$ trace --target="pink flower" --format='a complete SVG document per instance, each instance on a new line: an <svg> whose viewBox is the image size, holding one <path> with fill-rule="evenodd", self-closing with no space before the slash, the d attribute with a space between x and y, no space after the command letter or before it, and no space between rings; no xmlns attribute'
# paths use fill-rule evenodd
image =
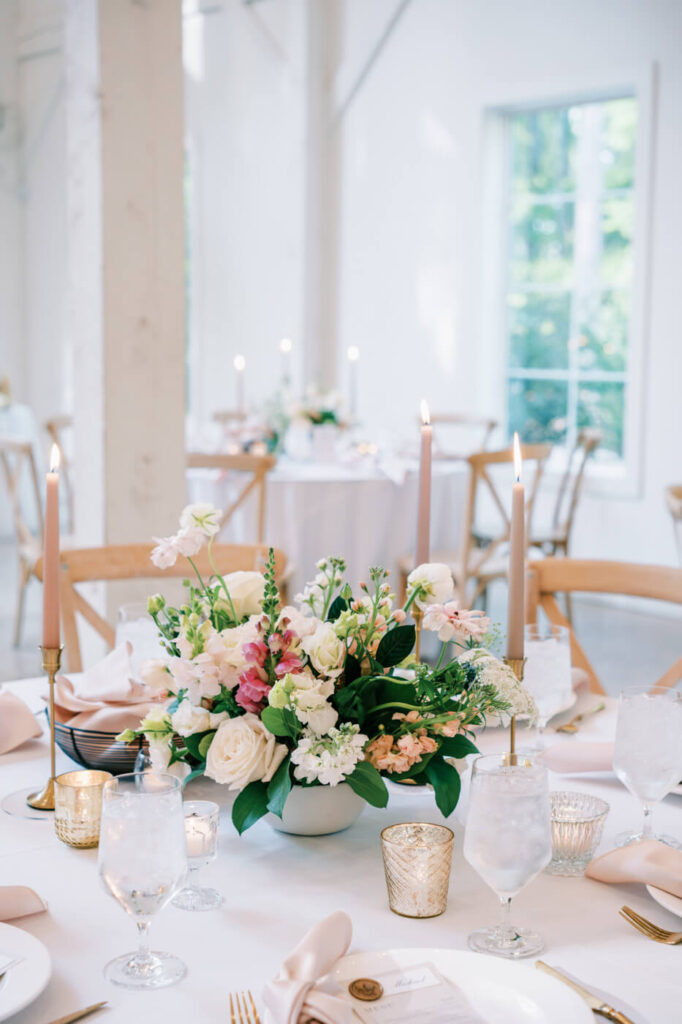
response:
<svg viewBox="0 0 682 1024"><path fill-rule="evenodd" d="M269 653L268 648L262 640L258 640L244 644L242 649L246 661L254 663L260 667L264 666Z"/></svg>
<svg viewBox="0 0 682 1024"><path fill-rule="evenodd" d="M435 604L428 606L423 621L423 626L426 630L437 632L439 638L442 642L455 641L461 642L470 638L479 639L483 637L489 629L490 621L481 610L460 610L457 601L451 601L444 604Z"/></svg>
<svg viewBox="0 0 682 1024"><path fill-rule="evenodd" d="M283 654L275 668L275 674L277 678L281 678L288 673L297 673L301 672L303 667L301 659L290 650Z"/></svg>
<svg viewBox="0 0 682 1024"><path fill-rule="evenodd" d="M247 711L258 714L266 704L268 694L271 688L270 684L262 675L257 667L253 666L241 674L238 688L235 695L236 702Z"/></svg>
<svg viewBox="0 0 682 1024"><path fill-rule="evenodd" d="M406 612L402 609L398 609L393 612L393 618L395 622L399 625L405 622L406 616Z"/></svg>
<svg viewBox="0 0 682 1024"><path fill-rule="evenodd" d="M174 565L179 554L176 542L176 536L162 538L158 537L152 537L156 544L151 553L151 560L156 567L161 569L165 569Z"/></svg>

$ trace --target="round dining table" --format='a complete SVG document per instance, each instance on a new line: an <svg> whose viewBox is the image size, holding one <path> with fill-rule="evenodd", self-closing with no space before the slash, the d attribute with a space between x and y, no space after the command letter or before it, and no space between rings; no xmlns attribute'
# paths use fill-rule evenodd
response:
<svg viewBox="0 0 682 1024"><path fill-rule="evenodd" d="M368 578L369 567L382 566L390 571L395 582L398 559L414 551L419 467L417 459L366 456L332 461L303 461L281 456L267 478L265 542L283 550L289 562L289 593L300 593L306 581L314 579L316 562L323 556L343 556L347 565L346 577L353 586ZM434 460L432 472L431 511L431 550L456 552L460 545L469 468L464 460ZM212 469L192 468L186 472L189 501L208 502L221 509L229 508L239 482L237 474ZM255 541L255 508L252 502L239 509L220 537L226 542L243 543Z"/></svg>
<svg viewBox="0 0 682 1024"><path fill-rule="evenodd" d="M136 945L135 924L105 891L97 872L97 850L71 849L55 836L52 813L37 821L0 812L0 883L31 886L48 903L48 910L13 922L46 944L52 959L52 975L44 991L33 1003L12 1018L14 1024L50 1024L62 1016L104 999L109 1005L90 1019L108 1024L229 1022L228 993L251 989L262 1017L261 990L307 929L333 911L344 909L353 920L352 952L421 947L466 951L468 932L497 920L497 898L462 857L464 799L448 820L455 837L448 905L441 917L409 920L389 911L380 848L380 832L386 825L403 821L444 822L428 789L392 786L387 809L366 808L356 823L345 831L322 837L301 837L279 833L262 820L239 838L230 821L231 793L204 779L189 784L190 796L217 800L222 806L219 856L203 873L202 884L211 884L224 894L223 906L209 913L192 913L168 906L151 922L152 947L177 954L187 963L187 977L171 988L136 993L110 985L101 974L105 963ZM623 903L667 928L682 929L682 920L655 903L643 885L607 885L582 877L556 877L543 872L513 900L513 921L541 932L547 943L541 958L600 994L637 1024L672 1024L682 1021L680 994L680 950L648 940L618 916ZM640 822L640 807L611 773L551 777L551 789L575 789L600 796L610 804L600 851L612 848L615 834ZM0 757L0 797L18 788L43 782L49 766L46 735ZM670 794L655 811L656 827L682 839L682 796ZM604 739L614 736L616 701L607 698L607 710L588 719L577 738ZM39 712L43 680L27 680L6 685ZM506 749L507 731L491 728L479 737L479 747L486 752ZM582 695L575 710L594 706L595 695ZM533 971L533 959L513 964L516 972ZM58 750L58 772L74 765ZM573 744L574 736L561 736L558 742ZM527 741L519 730L519 747ZM0 984L0 1020L3 998Z"/></svg>

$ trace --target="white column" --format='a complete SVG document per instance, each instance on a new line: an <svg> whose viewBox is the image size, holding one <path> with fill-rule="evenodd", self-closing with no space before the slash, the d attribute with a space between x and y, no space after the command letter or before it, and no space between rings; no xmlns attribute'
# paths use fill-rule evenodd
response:
<svg viewBox="0 0 682 1024"><path fill-rule="evenodd" d="M184 465L185 367L183 193L183 90L181 4L162 0L69 0L66 9L67 112L69 161L68 204L69 333L73 350L77 541L81 544L122 543L148 540L153 535L172 531L185 498Z"/></svg>
<svg viewBox="0 0 682 1024"><path fill-rule="evenodd" d="M338 0L307 0L307 31L305 101L306 107L304 314L304 362L306 383L315 383L326 389L334 385L337 371L340 189L340 133L334 126L335 102L335 79L339 56L341 8Z"/></svg>

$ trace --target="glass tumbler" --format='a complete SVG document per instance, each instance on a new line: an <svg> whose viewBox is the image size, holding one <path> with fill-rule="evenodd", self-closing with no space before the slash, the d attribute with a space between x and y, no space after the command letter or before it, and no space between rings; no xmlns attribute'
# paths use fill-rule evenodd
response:
<svg viewBox="0 0 682 1024"><path fill-rule="evenodd" d="M102 807L102 799L104 783L113 777L110 772L95 770L77 770L61 774L55 780L55 830L59 839L68 845L78 848L95 848L99 842Z"/></svg>
<svg viewBox="0 0 682 1024"><path fill-rule="evenodd" d="M610 808L606 801L580 792L563 791L550 793L552 858L546 869L547 873L565 876L582 876L587 865L592 858L600 842L605 821Z"/></svg>
<svg viewBox="0 0 682 1024"><path fill-rule="evenodd" d="M382 853L390 908L397 915L414 918L430 918L441 914L446 910L454 837L453 832L445 826L427 823L405 823L389 826L381 832Z"/></svg>

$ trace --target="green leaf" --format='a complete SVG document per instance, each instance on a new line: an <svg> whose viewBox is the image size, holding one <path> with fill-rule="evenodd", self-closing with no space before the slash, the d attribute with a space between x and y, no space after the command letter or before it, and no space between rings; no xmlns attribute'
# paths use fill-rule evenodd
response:
<svg viewBox="0 0 682 1024"><path fill-rule="evenodd" d="M205 760L205 754L201 755L200 748L203 740L207 737L213 738L216 730L211 730L193 734L184 738L185 746L192 757L199 761Z"/></svg>
<svg viewBox="0 0 682 1024"><path fill-rule="evenodd" d="M183 779L182 784L183 789L187 784L195 778L203 775L205 771L205 763L195 768Z"/></svg>
<svg viewBox="0 0 682 1024"><path fill-rule="evenodd" d="M267 788L267 807L270 812L276 815L281 819L284 806L292 786L289 769L290 763L288 755L280 765Z"/></svg>
<svg viewBox="0 0 682 1024"><path fill-rule="evenodd" d="M385 633L380 642L376 652L376 661L385 668L396 666L412 652L415 644L415 627L410 624L397 626Z"/></svg>
<svg viewBox="0 0 682 1024"><path fill-rule="evenodd" d="M476 754L480 752L472 741L462 734L459 734L453 737L444 737L439 748L439 753L444 756L452 757L457 759L466 757L469 754Z"/></svg>
<svg viewBox="0 0 682 1024"><path fill-rule="evenodd" d="M337 620L343 611L347 610L348 606L348 602L343 596L339 595L333 601L329 609L326 621L333 622Z"/></svg>
<svg viewBox="0 0 682 1024"><path fill-rule="evenodd" d="M198 749L200 757L205 761L208 751L213 739L214 733L209 733L204 735L199 744Z"/></svg>
<svg viewBox="0 0 682 1024"><path fill-rule="evenodd" d="M344 675L344 680L346 687L357 679L362 676L362 671L360 663L352 654L347 654L345 662Z"/></svg>
<svg viewBox="0 0 682 1024"><path fill-rule="evenodd" d="M434 788L436 803L443 816L447 818L451 814L458 802L461 786L459 774L455 768L443 761L441 757L434 757L430 761L425 770L428 780Z"/></svg>
<svg viewBox="0 0 682 1024"><path fill-rule="evenodd" d="M352 774L346 777L346 781L357 795L373 806L384 807L388 804L388 791L381 775L371 763L366 761L362 761L357 763Z"/></svg>
<svg viewBox="0 0 682 1024"><path fill-rule="evenodd" d="M232 822L240 835L254 824L268 812L267 785L261 781L255 781L246 786L238 795L233 805L232 812Z"/></svg>
<svg viewBox="0 0 682 1024"><path fill-rule="evenodd" d="M270 733L278 737L288 737L296 739L300 731L301 727L296 717L295 713L288 708L281 708L266 707L261 714L261 720Z"/></svg>

